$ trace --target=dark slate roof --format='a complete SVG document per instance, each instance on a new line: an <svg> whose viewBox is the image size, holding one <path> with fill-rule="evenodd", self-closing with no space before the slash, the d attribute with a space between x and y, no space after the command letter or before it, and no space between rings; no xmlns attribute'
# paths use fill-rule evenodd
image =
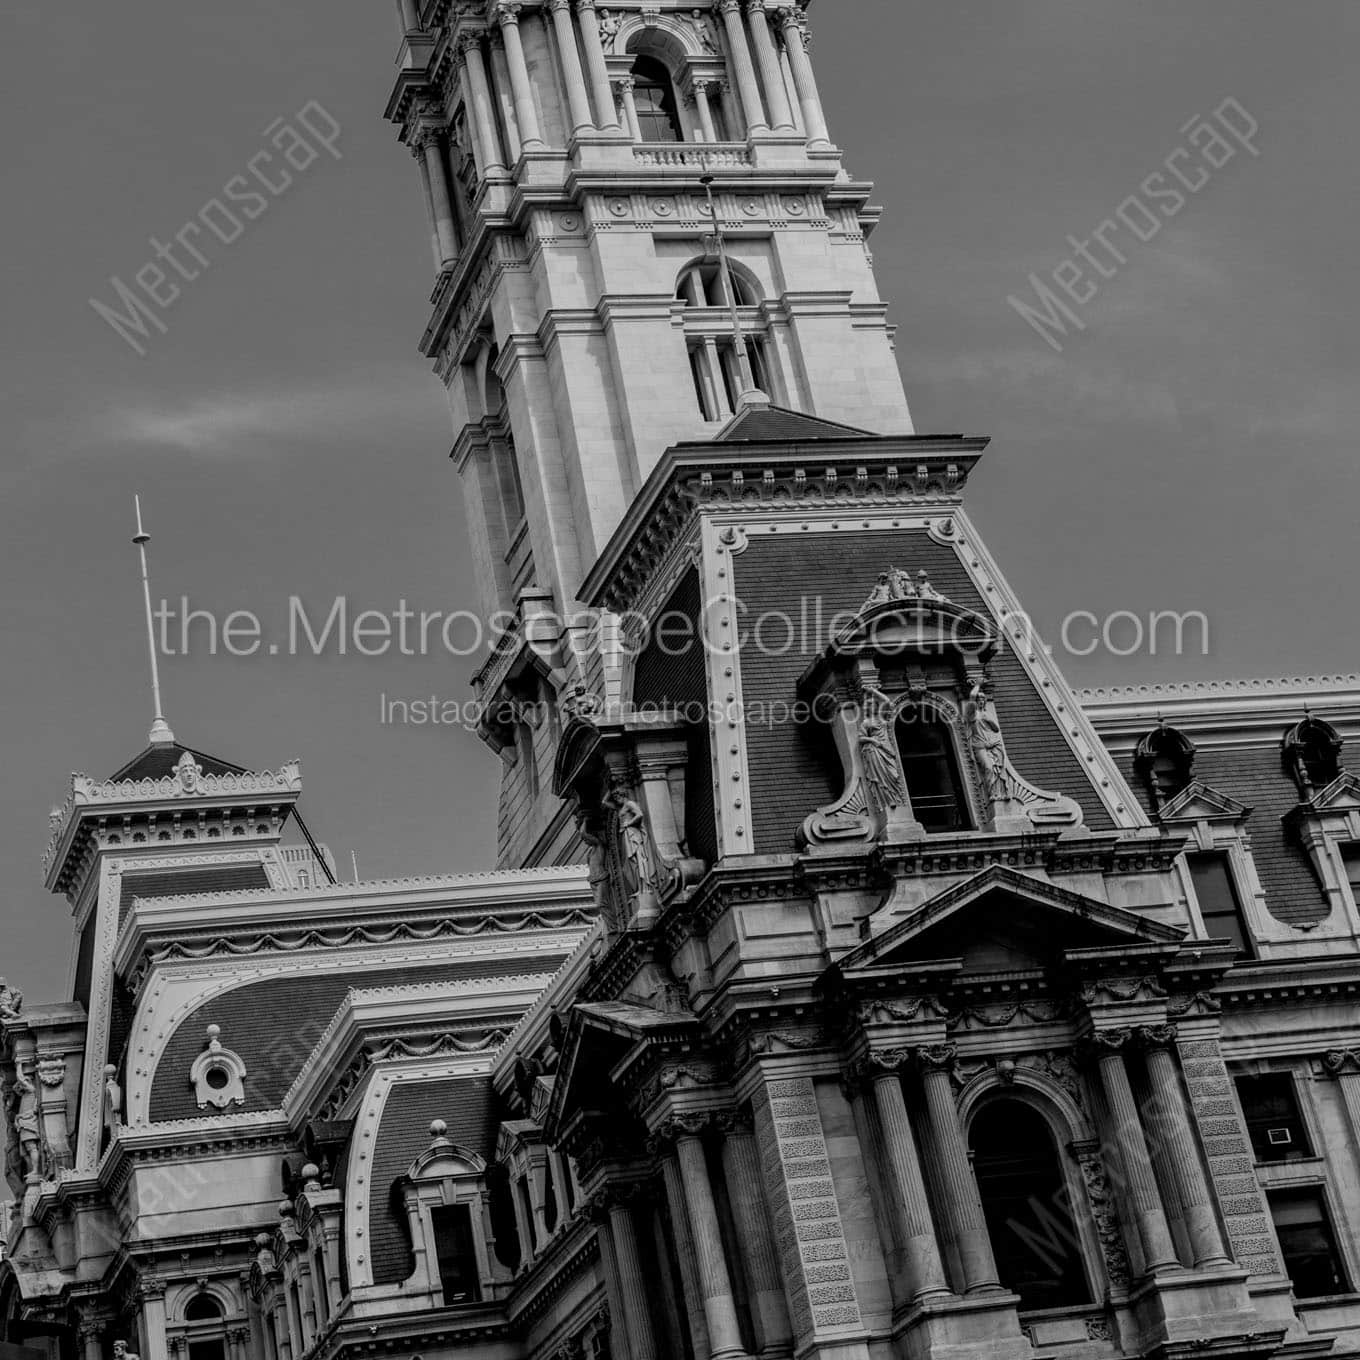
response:
<svg viewBox="0 0 1360 1360"><path fill-rule="evenodd" d="M433 983L459 978L492 978L508 975L518 967L512 959L464 959L425 964L409 960L390 968L353 969L336 962L333 972L259 979L228 991L201 1004L180 1023L159 1062L153 1080L150 1109L152 1123L200 1116L189 1080L191 1064L206 1045L206 1027L214 1022L222 1027L221 1043L241 1056L246 1065L246 1105L233 1107L237 1113L276 1109L350 990L390 986L406 982ZM534 961L535 971L554 972L566 956L551 954Z"/></svg>
<svg viewBox="0 0 1360 1360"><path fill-rule="evenodd" d="M270 887L266 871L261 863L207 865L156 872L127 873L123 876L118 919L120 928L129 913L133 900L209 893L222 893L261 889Z"/></svg>
<svg viewBox="0 0 1360 1360"><path fill-rule="evenodd" d="M925 531L903 529L752 536L748 548L734 560L737 594L745 610L743 627L752 635L742 652L742 697L747 706L764 702L772 713L796 701L798 678L829 641L830 620L840 611L852 613L861 607L880 573L894 563L913 572L926 568L937 591L956 604L989 617L989 611L952 547L935 542ZM802 820L819 806L832 801L843 790L839 761L802 726L791 721L747 722L746 739L752 786L753 851L767 855L791 852ZM994 700L1009 755L1019 773L1039 787L1071 797L1081 806L1087 826L1096 831L1114 826L1083 766L1055 725L1039 691L1012 650L1005 646L993 663ZM775 610L792 617L793 642L784 656L755 646L753 634L761 615ZM771 634L783 646L783 630ZM805 614L799 596L807 596Z"/></svg>
<svg viewBox="0 0 1360 1360"><path fill-rule="evenodd" d="M1278 740L1254 747L1225 749L1201 747L1195 756L1192 777L1254 809L1246 821L1254 861L1270 913L1279 921L1298 926L1320 921L1331 911L1303 848L1286 831L1282 818L1299 803L1297 787L1283 770ZM1121 756L1125 774L1147 812L1155 819L1144 781L1133 772L1130 755ZM1177 728L1193 741L1196 735L1193 724L1178 721ZM1288 717L1282 714L1280 732L1289 725Z"/></svg>
<svg viewBox="0 0 1360 1360"><path fill-rule="evenodd" d="M862 429L811 416L778 405L765 408L745 407L721 433L716 442L784 442L878 437Z"/></svg>
<svg viewBox="0 0 1360 1360"><path fill-rule="evenodd" d="M175 743L151 744L131 761L111 776L110 780L116 782L163 779L170 776L181 757L188 751L208 775L245 774L244 768L191 748Z"/></svg>
<svg viewBox="0 0 1360 1360"><path fill-rule="evenodd" d="M448 1122L448 1137L456 1144L482 1155L488 1162L494 1159L494 1124L492 1118L492 1090L489 1076L471 1076L399 1082L393 1086L385 1105L372 1158L372 1179L369 1197L369 1240L375 1284L397 1284L409 1277L415 1267L398 1184L416 1157L430 1145L429 1123L438 1118Z"/></svg>

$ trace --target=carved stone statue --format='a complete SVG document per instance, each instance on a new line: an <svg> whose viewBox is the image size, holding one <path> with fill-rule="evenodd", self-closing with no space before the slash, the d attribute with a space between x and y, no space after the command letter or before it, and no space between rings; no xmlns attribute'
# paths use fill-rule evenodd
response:
<svg viewBox="0 0 1360 1360"><path fill-rule="evenodd" d="M970 741L985 795L994 805L1012 800L1015 796L1010 775L1004 739L990 697L982 683L977 683L971 689L966 711Z"/></svg>
<svg viewBox="0 0 1360 1360"><path fill-rule="evenodd" d="M701 10L697 9L692 11L692 16L699 43L703 51L709 55L718 55L720 51L717 29L712 18Z"/></svg>
<svg viewBox="0 0 1360 1360"><path fill-rule="evenodd" d="M894 566L889 573L889 583L892 600L905 600L916 599L918 592L909 572Z"/></svg>
<svg viewBox="0 0 1360 1360"><path fill-rule="evenodd" d="M942 598L939 593L932 585L927 571L923 568L918 574L914 592L921 600L938 600Z"/></svg>
<svg viewBox="0 0 1360 1360"><path fill-rule="evenodd" d="M612 14L608 8L602 8L599 13L599 26L602 39L607 47L614 42L620 30L622 20L619 16Z"/></svg>
<svg viewBox="0 0 1360 1360"><path fill-rule="evenodd" d="M113 1344L113 1350L114 1360L140 1360L140 1356L130 1348L126 1341L116 1340Z"/></svg>
<svg viewBox="0 0 1360 1360"><path fill-rule="evenodd" d="M110 1137L115 1137L122 1124L122 1094L121 1087L116 1078L117 1068L109 1064L103 1070L104 1081L103 1086L103 1124Z"/></svg>
<svg viewBox="0 0 1360 1360"><path fill-rule="evenodd" d="M893 598L891 590L889 572L881 572L878 577L877 583L859 612L864 613L877 606L888 602Z"/></svg>
<svg viewBox="0 0 1360 1360"><path fill-rule="evenodd" d="M638 892L657 888L658 869L645 813L637 802L626 797L616 790L609 795L607 803L617 811L621 853L631 870L631 891Z"/></svg>
<svg viewBox="0 0 1360 1360"><path fill-rule="evenodd" d="M23 993L18 989L10 987L4 978L0 976L0 1020L13 1020L18 1018L21 1012L23 1004Z"/></svg>
<svg viewBox="0 0 1360 1360"><path fill-rule="evenodd" d="M14 1088L18 1095L17 1110L14 1116L14 1128L22 1159L26 1178L31 1182L40 1179L42 1174L41 1157L41 1130L39 1108L39 1099L35 1086L23 1069L22 1064L16 1064Z"/></svg>
<svg viewBox="0 0 1360 1360"><path fill-rule="evenodd" d="M892 736L885 721L879 715L871 713L861 721L858 737L858 746L864 781L880 809L884 811L892 807L906 804L907 798L899 768L898 757Z"/></svg>

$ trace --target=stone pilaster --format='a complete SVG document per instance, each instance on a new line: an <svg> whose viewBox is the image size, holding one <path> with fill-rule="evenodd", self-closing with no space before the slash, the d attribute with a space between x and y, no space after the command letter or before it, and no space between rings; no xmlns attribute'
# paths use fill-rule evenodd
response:
<svg viewBox="0 0 1360 1360"><path fill-rule="evenodd" d="M1191 1109L1204 1147L1210 1177L1219 1200L1232 1258L1252 1275L1277 1275L1280 1268L1266 1202L1256 1177L1250 1141L1236 1101L1217 1038L1186 1038L1180 1044L1181 1063Z"/></svg>
<svg viewBox="0 0 1360 1360"><path fill-rule="evenodd" d="M667 1149L662 1158L662 1167L684 1294L684 1303L696 1354L708 1355L710 1347L706 1317L701 1298L697 1259L679 1164L672 1150Z"/></svg>
<svg viewBox="0 0 1360 1360"><path fill-rule="evenodd" d="M657 1349L647 1286L641 1260L631 1206L624 1198L614 1194L607 1202L608 1225L619 1286L620 1301L623 1307L630 1346L626 1353L635 1360L657 1360Z"/></svg>
<svg viewBox="0 0 1360 1360"><path fill-rule="evenodd" d="M754 1092L753 1108L757 1141L798 1351L803 1355L819 1344L840 1344L844 1354L868 1354L860 1347L851 1350L846 1343L861 1341L863 1324L850 1266L847 1248L813 1081L807 1077L767 1078Z"/></svg>

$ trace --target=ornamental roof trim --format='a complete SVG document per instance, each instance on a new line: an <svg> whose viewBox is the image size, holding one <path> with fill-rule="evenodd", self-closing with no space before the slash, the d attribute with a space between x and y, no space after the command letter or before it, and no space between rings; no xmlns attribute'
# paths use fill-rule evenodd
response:
<svg viewBox="0 0 1360 1360"><path fill-rule="evenodd" d="M1302 696L1321 693L1360 696L1360 672L1341 675L1272 677L1184 682L1151 683L1123 686L1090 687L1076 690L1076 696L1084 707L1094 708L1143 702L1152 703L1167 699L1194 701L1262 696Z"/></svg>
<svg viewBox="0 0 1360 1360"><path fill-rule="evenodd" d="M51 869L60 847L68 840L87 810L190 801L211 803L216 800L235 800L255 796L294 798L301 792L301 769L299 760L288 761L274 771L209 774L187 750L171 776L134 780L101 779L82 773L72 773L68 797L50 816L51 833L42 860L44 875Z"/></svg>

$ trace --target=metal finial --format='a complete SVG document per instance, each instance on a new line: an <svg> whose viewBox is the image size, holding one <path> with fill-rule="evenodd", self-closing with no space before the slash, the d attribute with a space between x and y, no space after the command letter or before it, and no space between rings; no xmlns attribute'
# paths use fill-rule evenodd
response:
<svg viewBox="0 0 1360 1360"><path fill-rule="evenodd" d="M134 495L136 533L132 541L139 552L146 621L154 711L154 717L149 733L149 739L152 744L174 744L175 737L163 713L153 615L152 609L146 546L151 540L143 525L139 495Z"/></svg>

